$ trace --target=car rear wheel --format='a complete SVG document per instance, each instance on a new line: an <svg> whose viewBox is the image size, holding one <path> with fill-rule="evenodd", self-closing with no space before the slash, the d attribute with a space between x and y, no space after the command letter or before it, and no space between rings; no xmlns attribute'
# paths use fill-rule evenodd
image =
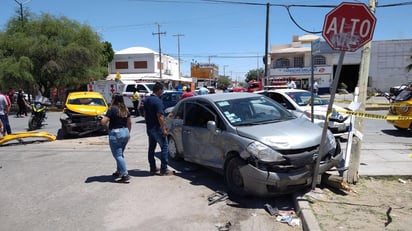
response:
<svg viewBox="0 0 412 231"><path fill-rule="evenodd" d="M181 159L181 156L178 151L176 143L173 137L169 136L168 139L169 155L172 159L176 160Z"/></svg>
<svg viewBox="0 0 412 231"><path fill-rule="evenodd" d="M244 186L244 182L241 174L240 169L242 166L246 165L245 161L238 157L234 157L229 160L226 167L225 174L225 178L227 186L230 192L231 192L236 195L240 196L244 196L245 195Z"/></svg>

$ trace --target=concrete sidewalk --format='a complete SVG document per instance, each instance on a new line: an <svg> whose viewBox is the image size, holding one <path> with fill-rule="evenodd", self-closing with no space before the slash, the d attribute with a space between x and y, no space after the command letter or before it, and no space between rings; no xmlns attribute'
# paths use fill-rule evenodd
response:
<svg viewBox="0 0 412 231"><path fill-rule="evenodd" d="M362 153L360 161L359 172L359 176L412 176L412 145L412 133L408 135L398 131L385 121L381 123L379 135L376 131L368 131L372 125L368 126L368 122L364 119L364 137L361 148ZM299 213L302 220L302 224L303 230L317 231L321 230L316 218L307 199L305 198L305 194L294 194L296 208ZM389 102L385 97L377 96L367 99L365 107L365 111L374 111L375 114L385 115L389 108ZM347 107L353 99L353 94L336 94L334 103L343 107ZM378 138L383 135L388 135L383 142ZM321 98L330 98L330 95L322 95ZM342 147L346 147L345 143Z"/></svg>
<svg viewBox="0 0 412 231"><path fill-rule="evenodd" d="M366 111L371 110L385 110L389 109L389 101L383 96L371 96L373 97L369 97L366 101L365 109ZM352 102L354 97L353 94L336 94L335 96L334 103L340 106L345 107L347 106ZM330 95L320 95L321 98L330 99Z"/></svg>

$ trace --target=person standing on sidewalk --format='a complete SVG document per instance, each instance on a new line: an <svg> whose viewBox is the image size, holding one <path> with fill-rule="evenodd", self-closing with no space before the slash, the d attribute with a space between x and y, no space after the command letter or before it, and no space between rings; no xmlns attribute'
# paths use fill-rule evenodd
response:
<svg viewBox="0 0 412 231"><path fill-rule="evenodd" d="M133 91L132 99L134 110L134 116L137 117L139 116L139 112L138 109L140 96L139 93L136 88Z"/></svg>
<svg viewBox="0 0 412 231"><path fill-rule="evenodd" d="M109 145L113 156L116 161L117 166L116 171L111 175L116 179L121 178L119 182L128 182L130 178L126 165L126 162L124 156L124 151L127 144L130 138L131 125L131 121L130 114L126 106L125 106L123 97L120 93L115 93L112 98L112 103L106 114L102 117L101 122L104 126L109 122Z"/></svg>
<svg viewBox="0 0 412 231"><path fill-rule="evenodd" d="M2 123L3 126L2 133L3 136L7 134L11 134L11 128L8 117L11 105L11 102L7 95L4 95L0 93L0 119Z"/></svg>
<svg viewBox="0 0 412 231"><path fill-rule="evenodd" d="M169 155L168 146L167 131L164 114L164 107L163 103L159 97L163 92L163 86L160 82L156 82L153 88L153 93L149 97L145 98L144 113L148 138L149 145L148 150L148 160L150 168L150 174L156 174L160 170L160 175L162 176L169 175L173 175L172 171L168 170L168 153ZM161 161L161 165L159 170L156 166L155 156L155 149L157 144L159 144L161 151L160 157Z"/></svg>

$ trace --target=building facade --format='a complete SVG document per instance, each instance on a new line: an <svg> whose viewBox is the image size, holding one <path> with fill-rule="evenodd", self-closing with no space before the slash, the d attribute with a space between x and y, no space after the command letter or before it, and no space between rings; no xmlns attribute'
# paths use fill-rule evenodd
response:
<svg viewBox="0 0 412 231"><path fill-rule="evenodd" d="M269 78L269 84L276 85L282 88L289 79L295 80L298 88L306 89L310 89L311 83L311 75L318 84L320 93L329 93L330 88L337 68L340 51L335 51L324 41L319 41L312 49L310 43L306 44L303 37L293 36L292 44L282 45L272 45L270 53L271 60ZM412 72L406 71L406 66L412 62L410 58L412 54L412 38L405 40L395 40L373 41L371 48L371 54L368 87L382 91L388 92L390 87L404 83L412 80ZM340 75L338 87L352 92L357 85L361 61L362 48L354 52L345 52L345 54ZM313 74L312 69L312 56L313 58Z"/></svg>
<svg viewBox="0 0 412 231"><path fill-rule="evenodd" d="M219 76L219 70L218 66L212 63L191 63L191 76L197 87L206 86L215 86Z"/></svg>
<svg viewBox="0 0 412 231"><path fill-rule="evenodd" d="M158 53L148 48L142 47L132 47L115 52L114 58L109 65L109 74L106 79L111 80L116 79L117 72L118 74L119 72L122 80L145 81L160 81L165 83L174 85L180 82L191 82L191 78L182 77L179 73L179 62L172 57L162 54L161 59Z"/></svg>

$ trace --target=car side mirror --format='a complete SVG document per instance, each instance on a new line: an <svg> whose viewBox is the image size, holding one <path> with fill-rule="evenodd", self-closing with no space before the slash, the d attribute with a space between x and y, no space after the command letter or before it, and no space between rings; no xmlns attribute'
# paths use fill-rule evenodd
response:
<svg viewBox="0 0 412 231"><path fill-rule="evenodd" d="M214 132L212 133L217 134L219 132L216 125L215 121L208 121L207 123L207 127L209 131Z"/></svg>

